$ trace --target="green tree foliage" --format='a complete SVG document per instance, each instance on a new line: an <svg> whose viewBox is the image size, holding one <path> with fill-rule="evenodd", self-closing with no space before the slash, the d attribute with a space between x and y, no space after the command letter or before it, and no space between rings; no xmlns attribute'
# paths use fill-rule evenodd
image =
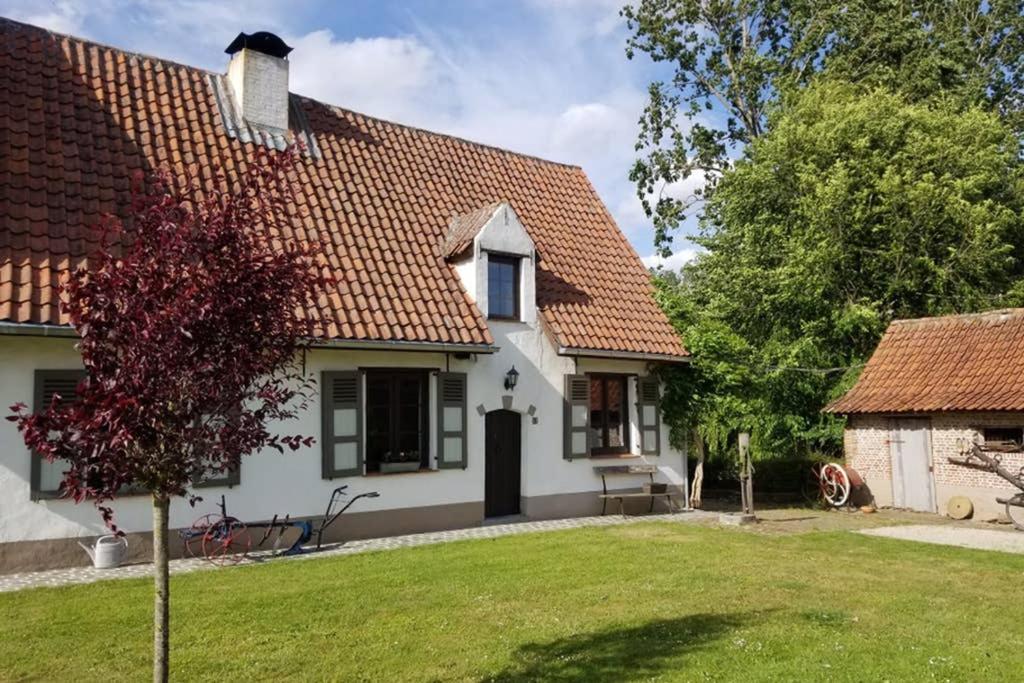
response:
<svg viewBox="0 0 1024 683"><path fill-rule="evenodd" d="M744 156L723 177L707 204L698 243L707 250L678 277L658 278L660 300L695 354L695 366L682 381L672 382L666 399L670 420L680 425L698 424L713 450L724 445L727 433L742 426L753 430L755 450L779 454L811 449L839 450L840 422L819 412L828 400L848 387L891 318L986 309L1015 302L1013 291L1024 292L1022 198L1024 194L1017 136L999 115L980 105L966 106L956 97L925 102L881 88L823 80L785 96L766 120L766 131L747 146ZM797 368L849 368L811 373Z"/></svg>
<svg viewBox="0 0 1024 683"><path fill-rule="evenodd" d="M891 89L919 102L938 95L955 96L963 103L998 112L1018 135L1024 126L1024 3L1018 0L738 0L640 0L622 10L632 33L627 45L627 56L645 54L671 71L671 78L649 84L649 101L641 117L637 148L641 156L630 171L640 198L654 222L656 246L667 256L671 242L671 231L707 196L744 146L768 130L767 114L786 90L802 87L823 71L834 78ZM696 174L707 181L693 196L680 197L664 190Z"/></svg>

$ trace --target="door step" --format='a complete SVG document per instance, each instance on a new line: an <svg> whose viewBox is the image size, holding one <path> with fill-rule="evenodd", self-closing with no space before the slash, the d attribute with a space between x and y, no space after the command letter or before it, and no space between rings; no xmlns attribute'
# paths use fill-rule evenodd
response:
<svg viewBox="0 0 1024 683"><path fill-rule="evenodd" d="M526 515L522 514L518 514L514 515L509 515L485 518L485 519L481 524L481 526L491 526L500 525L521 523L529 521Z"/></svg>

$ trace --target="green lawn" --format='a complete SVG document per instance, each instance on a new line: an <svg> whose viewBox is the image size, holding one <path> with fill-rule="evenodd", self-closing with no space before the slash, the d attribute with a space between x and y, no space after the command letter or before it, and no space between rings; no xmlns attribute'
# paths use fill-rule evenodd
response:
<svg viewBox="0 0 1024 683"><path fill-rule="evenodd" d="M850 680L1011 680L1024 671L1024 557L871 538L843 531L777 535L677 524L645 524L533 534L310 561L285 562L172 577L172 678L217 680L324 679L351 681L524 680ZM0 594L0 680L143 680L149 670L151 589L146 579Z"/></svg>

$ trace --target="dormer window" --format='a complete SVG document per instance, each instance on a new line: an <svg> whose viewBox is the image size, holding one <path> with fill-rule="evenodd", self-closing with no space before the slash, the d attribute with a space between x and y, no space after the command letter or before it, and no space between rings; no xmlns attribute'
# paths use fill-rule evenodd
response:
<svg viewBox="0 0 1024 683"><path fill-rule="evenodd" d="M487 318L497 321L515 321L531 326L537 324L536 290L536 266L542 257L510 204L506 202L498 202L453 217L441 248L444 257L458 274L466 291Z"/></svg>
<svg viewBox="0 0 1024 683"><path fill-rule="evenodd" d="M495 254L488 254L488 317L493 319L520 320L520 257Z"/></svg>

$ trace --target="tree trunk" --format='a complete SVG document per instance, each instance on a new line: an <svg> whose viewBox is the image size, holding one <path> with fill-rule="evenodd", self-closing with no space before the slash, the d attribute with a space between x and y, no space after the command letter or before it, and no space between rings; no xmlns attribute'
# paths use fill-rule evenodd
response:
<svg viewBox="0 0 1024 683"><path fill-rule="evenodd" d="M692 433L692 439L697 455L697 462L691 487L690 502L691 507L696 508L702 508L702 490L703 472L705 457L705 445L702 437L695 428Z"/></svg>
<svg viewBox="0 0 1024 683"><path fill-rule="evenodd" d="M168 679L169 657L169 579L168 556L168 520L169 498L153 493L153 548L154 570L154 638L153 679L154 683L166 683Z"/></svg>

